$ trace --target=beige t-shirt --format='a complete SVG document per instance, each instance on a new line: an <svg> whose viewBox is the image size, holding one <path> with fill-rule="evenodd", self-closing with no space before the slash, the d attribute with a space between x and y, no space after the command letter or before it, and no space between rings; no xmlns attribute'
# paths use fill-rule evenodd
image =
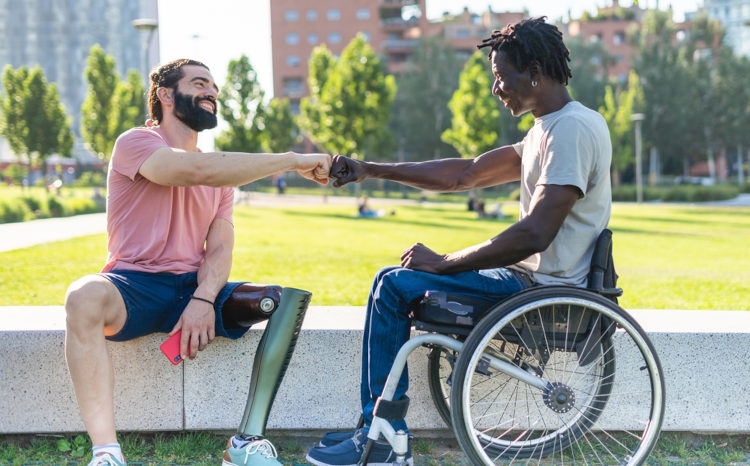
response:
<svg viewBox="0 0 750 466"><path fill-rule="evenodd" d="M525 271L539 284L568 284L578 286L585 286L595 242L600 232L608 225L611 208L610 170L612 150L607 124L601 115L573 100L558 111L536 118L535 124L522 141L513 146L522 159L522 170L520 204L520 220L530 214L530 202L537 185L572 185L580 191L580 197L567 216L553 241L545 251L533 255L511 267Z"/></svg>

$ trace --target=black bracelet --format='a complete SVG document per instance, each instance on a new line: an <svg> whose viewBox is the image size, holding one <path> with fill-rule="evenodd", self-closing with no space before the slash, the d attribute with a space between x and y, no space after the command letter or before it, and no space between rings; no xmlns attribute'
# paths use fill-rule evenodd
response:
<svg viewBox="0 0 750 466"><path fill-rule="evenodd" d="M190 298L193 299L199 300L212 305L213 306L215 305L213 301L208 300L194 295L191 295Z"/></svg>

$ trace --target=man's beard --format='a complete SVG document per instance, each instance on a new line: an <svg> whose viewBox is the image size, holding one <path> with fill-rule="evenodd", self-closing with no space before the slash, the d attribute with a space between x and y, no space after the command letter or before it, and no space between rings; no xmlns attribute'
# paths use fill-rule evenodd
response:
<svg viewBox="0 0 750 466"><path fill-rule="evenodd" d="M188 94L184 94L175 89L174 104L175 102L175 109L174 113L177 118L193 130L199 132L205 129L210 129L217 126L217 116L205 110L197 104L202 100L209 100L205 98L192 98Z"/></svg>

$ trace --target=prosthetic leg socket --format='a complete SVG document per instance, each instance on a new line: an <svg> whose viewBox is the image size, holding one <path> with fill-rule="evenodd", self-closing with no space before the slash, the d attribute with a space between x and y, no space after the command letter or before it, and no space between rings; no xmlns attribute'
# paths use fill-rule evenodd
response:
<svg viewBox="0 0 750 466"><path fill-rule="evenodd" d="M305 314L311 298L311 293L306 291L292 288L283 288L278 309L272 315L261 338L255 355L248 397L241 423L238 432L245 435L264 435L268 416L279 386L287 368L296 344Z"/></svg>

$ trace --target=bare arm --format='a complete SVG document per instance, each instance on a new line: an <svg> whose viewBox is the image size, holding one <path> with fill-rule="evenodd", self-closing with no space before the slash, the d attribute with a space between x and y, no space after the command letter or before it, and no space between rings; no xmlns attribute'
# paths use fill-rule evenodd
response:
<svg viewBox="0 0 750 466"><path fill-rule="evenodd" d="M339 187L351 182L359 182L368 178L384 179L398 182L415 188L446 192L464 191L472 189L492 186L520 179L521 159L512 146L503 146L489 151L473 159L452 158L419 162L391 163L376 163L360 161L340 156L335 156L331 170L331 176L335 178L334 186Z"/></svg>
<svg viewBox="0 0 750 466"><path fill-rule="evenodd" d="M217 152L207 153L183 151L179 149L165 147L157 150L146 159L139 169L140 174L154 183L170 186L185 186L204 185L217 187L238 186L275 174L292 170L299 172L302 176L322 184L327 184L330 167L330 156L326 154L299 154L292 152L277 154L261 153L253 154L234 152Z"/></svg>
<svg viewBox="0 0 750 466"><path fill-rule="evenodd" d="M227 281L231 270L232 255L234 236L233 226L226 219L215 219L210 226L206 240L206 252L205 259L198 271L198 287L192 295L214 302L216 297ZM215 313L212 305L201 300L193 299L188 304L177 323L170 334L182 329L181 344L181 355L194 358L199 350L203 350L215 337Z"/></svg>
<svg viewBox="0 0 750 466"><path fill-rule="evenodd" d="M500 234L484 242L453 253L441 255L436 253L419 242L405 251L401 258L403 267L439 274L457 273L464 271L499 267L514 264L538 252L545 250L553 240L566 217L579 197L579 190L573 186L544 185L536 187L531 203L531 212L527 217L511 226Z"/></svg>

